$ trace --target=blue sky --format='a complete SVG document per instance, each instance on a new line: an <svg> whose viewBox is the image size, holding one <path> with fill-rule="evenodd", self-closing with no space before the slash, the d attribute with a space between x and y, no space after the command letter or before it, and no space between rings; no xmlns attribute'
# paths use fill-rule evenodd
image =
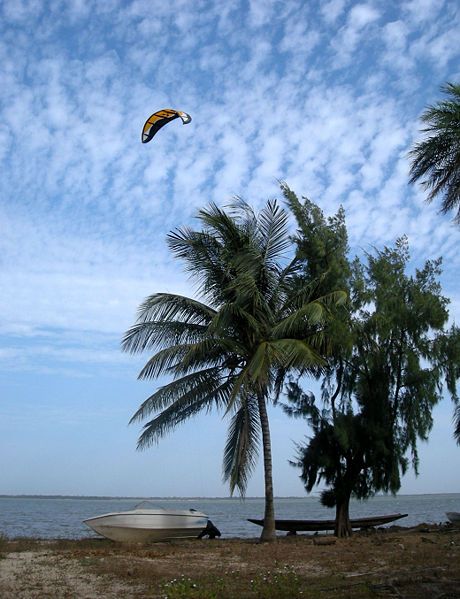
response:
<svg viewBox="0 0 460 599"><path fill-rule="evenodd" d="M124 495L228 495L220 477L227 422L219 415L203 415L184 425L157 446L141 454L134 449L140 428L126 423L155 384L135 380L147 356L133 357L120 353L122 333L134 322L137 307L147 295L159 291L193 294L186 276L168 253L164 237L173 228L191 223L197 210L212 200L222 205L238 194L257 207L278 194L277 179L285 180L298 194L310 197L329 215L344 205L353 252L371 251L407 233L415 266L440 255L444 257L443 291L451 300L451 320L460 322L459 248L460 230L433 205L426 205L421 187L408 187L408 149L419 136L419 117L426 105L439 99L443 82L460 80L459 51L460 10L455 0L282 2L268 0L188 1L3 0L0 6L0 420L1 493ZM460 492L460 450L452 440L452 403L446 399L435 410L435 425L429 443L422 446L420 476L406 475L401 493ZM304 424L271 411L276 495L303 495L297 471L286 464L307 432ZM151 112L169 106L192 114L191 124L171 123L147 146L140 143L141 127ZM263 494L261 466L248 487L248 495Z"/></svg>

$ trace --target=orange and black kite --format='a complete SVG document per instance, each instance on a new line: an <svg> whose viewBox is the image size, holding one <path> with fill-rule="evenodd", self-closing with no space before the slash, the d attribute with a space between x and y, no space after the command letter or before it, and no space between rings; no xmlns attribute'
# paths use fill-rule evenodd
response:
<svg viewBox="0 0 460 599"><path fill-rule="evenodd" d="M164 125L177 118L181 118L183 124L187 124L191 122L191 116L184 112L172 109L163 109L156 112L149 117L145 123L142 132L142 143L147 143L151 141L154 136Z"/></svg>

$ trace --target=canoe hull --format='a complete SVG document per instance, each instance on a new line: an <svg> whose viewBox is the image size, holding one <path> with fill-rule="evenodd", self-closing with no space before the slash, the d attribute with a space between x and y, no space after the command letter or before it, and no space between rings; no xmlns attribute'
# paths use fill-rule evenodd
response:
<svg viewBox="0 0 460 599"><path fill-rule="evenodd" d="M159 508L152 510L135 510L106 514L85 520L84 523L100 535L115 541L133 543L144 543L183 538L196 538L207 525L208 518L205 514L192 510L164 510Z"/></svg>
<svg viewBox="0 0 460 599"><path fill-rule="evenodd" d="M291 532L309 532L334 530L335 526L335 520L299 520L275 519L275 526L276 530ZM376 516L349 520L353 529L367 528L379 526L398 520L407 516L407 514L391 514L393 515ZM261 519L247 519L251 522L263 526L265 520Z"/></svg>
<svg viewBox="0 0 460 599"><path fill-rule="evenodd" d="M460 512L446 512L446 515L450 522L454 524L460 524Z"/></svg>

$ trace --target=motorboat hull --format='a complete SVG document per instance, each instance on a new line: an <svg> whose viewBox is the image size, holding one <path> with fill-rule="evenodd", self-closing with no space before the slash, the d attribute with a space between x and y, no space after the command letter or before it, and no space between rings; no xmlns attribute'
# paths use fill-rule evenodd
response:
<svg viewBox="0 0 460 599"><path fill-rule="evenodd" d="M113 541L133 543L147 543L173 539L197 537L207 527L208 517L204 514L195 510L165 510L161 508L155 509L135 509L130 511L106 514L85 520L83 522L97 533Z"/></svg>

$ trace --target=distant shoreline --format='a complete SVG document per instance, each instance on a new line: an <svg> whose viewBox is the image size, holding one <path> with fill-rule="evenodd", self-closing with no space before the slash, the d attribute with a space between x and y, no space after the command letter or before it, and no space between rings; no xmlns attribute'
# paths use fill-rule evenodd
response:
<svg viewBox="0 0 460 599"><path fill-rule="evenodd" d="M21 498L54 499L78 499L109 500L114 499L129 500L133 499L150 500L185 500L183 499L192 500L200 499L213 500L232 500L239 501L242 499L238 497L220 496L144 496L140 495L124 496L87 495L70 495L48 494L0 494L0 498ZM275 499L293 499L316 498L316 496L276 496ZM263 500L264 496L249 496L244 498L244 500Z"/></svg>
<svg viewBox="0 0 460 599"><path fill-rule="evenodd" d="M254 500L263 500L264 496L248 496L243 498L226 496L144 496L140 495L124 496L88 495L42 494L0 494L0 499L10 498L25 499L67 499L90 500L187 500L210 500L214 501L225 500L239 501ZM447 495L460 495L460 491L456 492L450 492L424 493L402 494L397 494L393 497L415 497ZM308 500L315 499L319 499L319 495L311 495L302 496L275 496L275 499L304 499ZM374 497L392 497L392 494L378 494Z"/></svg>

